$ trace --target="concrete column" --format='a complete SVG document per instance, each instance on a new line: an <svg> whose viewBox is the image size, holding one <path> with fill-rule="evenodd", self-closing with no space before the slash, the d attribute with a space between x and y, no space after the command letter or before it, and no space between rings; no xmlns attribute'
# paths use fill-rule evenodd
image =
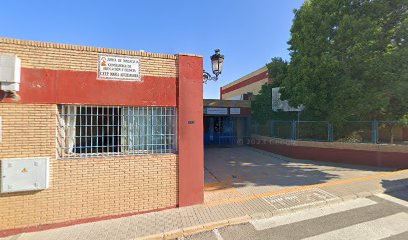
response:
<svg viewBox="0 0 408 240"><path fill-rule="evenodd" d="M202 57L180 54L178 57L178 69L179 75L177 80L178 90L177 88L178 124L178 137L179 169L179 196L178 203L180 207L185 206L203 203L204 197L204 155L203 132L203 61Z"/></svg>

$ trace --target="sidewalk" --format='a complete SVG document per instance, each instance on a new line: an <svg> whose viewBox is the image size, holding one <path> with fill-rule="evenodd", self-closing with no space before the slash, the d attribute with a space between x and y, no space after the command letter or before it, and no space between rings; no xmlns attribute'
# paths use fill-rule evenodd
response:
<svg viewBox="0 0 408 240"><path fill-rule="evenodd" d="M214 202L210 202L202 205L167 210L159 212L150 213L115 219L77 225L38 232L27 233L0 239L15 240L40 240L105 239L172 239L197 233L229 225L234 225L252 220L284 214L306 208L310 208L361 197L365 197L382 192L389 192L408 188L408 169L399 171L373 174L372 175L311 185L268 192Z"/></svg>

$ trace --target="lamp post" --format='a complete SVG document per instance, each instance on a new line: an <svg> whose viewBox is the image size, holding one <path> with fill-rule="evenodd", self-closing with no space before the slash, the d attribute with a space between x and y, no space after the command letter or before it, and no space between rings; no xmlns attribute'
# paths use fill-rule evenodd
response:
<svg viewBox="0 0 408 240"><path fill-rule="evenodd" d="M212 67L212 71L215 76L210 76L212 75L204 70L203 73L203 82L205 83L210 80L216 81L218 80L218 76L221 74L223 69L224 55L221 55L219 49L216 49L214 54L211 56Z"/></svg>

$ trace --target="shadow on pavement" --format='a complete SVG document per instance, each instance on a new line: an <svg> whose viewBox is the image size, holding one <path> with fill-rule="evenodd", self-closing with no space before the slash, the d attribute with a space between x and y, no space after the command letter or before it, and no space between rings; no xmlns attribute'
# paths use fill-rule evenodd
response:
<svg viewBox="0 0 408 240"><path fill-rule="evenodd" d="M382 180L382 185L385 190L386 194L405 201L408 201L408 178L404 178L406 179L392 180ZM395 188L397 186L399 186L397 191ZM399 190L400 186L402 188ZM405 184L405 188L403 187Z"/></svg>
<svg viewBox="0 0 408 240"><path fill-rule="evenodd" d="M236 188L248 186L274 186L278 187L295 186L302 186L323 183L335 180L345 179L363 176L379 172L391 171L390 169L378 168L374 167L313 161L288 159L284 157L275 156L262 153L249 147L237 147L221 148L211 147L205 149L205 170L206 184L219 183L226 183Z"/></svg>

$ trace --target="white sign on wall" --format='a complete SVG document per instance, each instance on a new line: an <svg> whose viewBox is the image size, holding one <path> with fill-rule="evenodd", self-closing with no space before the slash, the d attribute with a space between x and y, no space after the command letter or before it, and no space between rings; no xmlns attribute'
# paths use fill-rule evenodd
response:
<svg viewBox="0 0 408 240"><path fill-rule="evenodd" d="M230 114L233 115L239 115L240 113L240 108L230 108Z"/></svg>
<svg viewBox="0 0 408 240"><path fill-rule="evenodd" d="M205 108L204 114L215 115L228 115L228 108Z"/></svg>
<svg viewBox="0 0 408 240"><path fill-rule="evenodd" d="M98 59L98 73L97 78L103 80L116 80L137 81L141 81L140 70L140 57L121 56L113 55L99 54Z"/></svg>

